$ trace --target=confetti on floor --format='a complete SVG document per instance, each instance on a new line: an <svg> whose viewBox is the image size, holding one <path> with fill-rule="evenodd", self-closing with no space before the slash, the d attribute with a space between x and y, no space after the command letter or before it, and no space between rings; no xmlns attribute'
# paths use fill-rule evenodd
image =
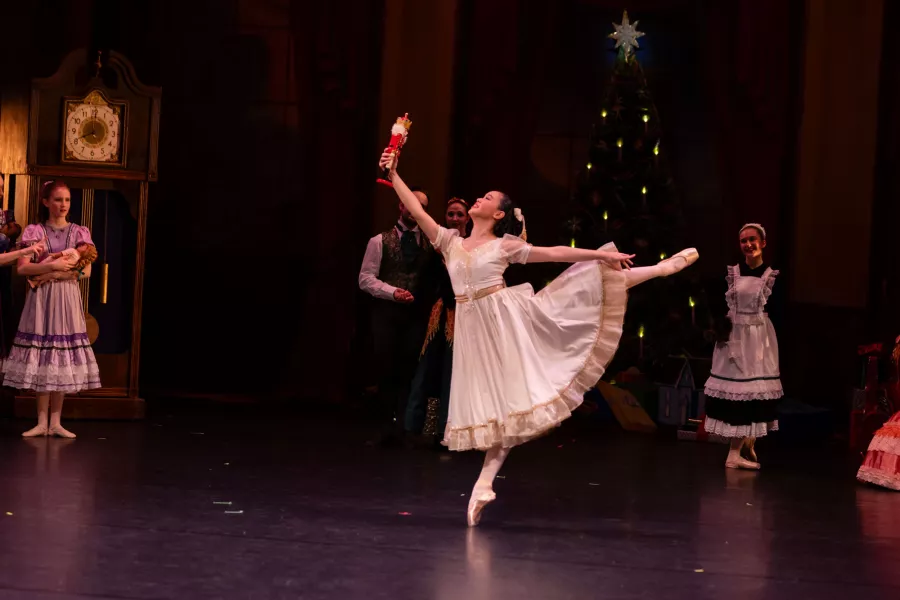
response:
<svg viewBox="0 0 900 600"><path fill-rule="evenodd" d="M406 512L401 512L397 514L401 516L411 516L412 513Z"/></svg>
<svg viewBox="0 0 900 600"><path fill-rule="evenodd" d="M244 511L242 510L239 510L235 511L224 511L225 514L243 514Z"/></svg>
<svg viewBox="0 0 900 600"><path fill-rule="evenodd" d="M232 502L230 501L213 501L213 504L218 505L228 505L228 506L232 505Z"/></svg>
<svg viewBox="0 0 900 600"><path fill-rule="evenodd" d="M6 516L13 516L13 513L11 512L5 512Z"/></svg>
<svg viewBox="0 0 900 600"><path fill-rule="evenodd" d="M703 573L705 572L704 569L695 569L694 572L697 573Z"/></svg>

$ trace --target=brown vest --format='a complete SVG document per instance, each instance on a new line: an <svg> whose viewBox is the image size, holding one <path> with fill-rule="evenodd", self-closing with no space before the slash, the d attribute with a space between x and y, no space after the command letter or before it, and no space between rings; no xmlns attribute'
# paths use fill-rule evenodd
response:
<svg viewBox="0 0 900 600"><path fill-rule="evenodd" d="M400 233L396 226L382 234L382 255L379 278L387 284L410 291L415 296L419 290L425 271L434 251L428 243L424 233L419 232L419 251L412 261L407 262L404 258L401 248Z"/></svg>

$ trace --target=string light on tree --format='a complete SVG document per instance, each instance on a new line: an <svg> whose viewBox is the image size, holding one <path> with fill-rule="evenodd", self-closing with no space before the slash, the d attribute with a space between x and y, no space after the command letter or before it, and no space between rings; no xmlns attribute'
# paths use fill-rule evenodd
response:
<svg viewBox="0 0 900 600"><path fill-rule="evenodd" d="M567 227L571 232L572 236L570 242L570 246L575 249L576 246L576 241L575 236L577 232L581 230L581 220L577 217L572 217L567 223Z"/></svg>
<svg viewBox="0 0 900 600"><path fill-rule="evenodd" d="M691 311L691 318L692 326L696 326L696 322L695 309L696 304L695 301L692 296L689 296L689 304Z"/></svg>
<svg viewBox="0 0 900 600"><path fill-rule="evenodd" d="M638 329L639 345L639 355L642 360L644 357L644 344L645 328L643 324L641 324Z"/></svg>
<svg viewBox="0 0 900 600"><path fill-rule="evenodd" d="M636 262L647 264L668 258L668 249L676 247L680 242L683 218L678 194L661 149L663 115L657 111L640 59L645 47L637 43L644 35L624 11L621 22L614 25L614 34L602 39L608 50L616 54L613 70L597 106L587 155L582 158L580 173L575 182L577 189L573 197L574 211L563 219L569 219L573 214L584 215L583 232L574 236L563 228L559 244L569 246L574 239L578 247L597 247L610 240L622 248L629 248L639 256ZM629 291L634 300L626 318L625 330L640 334L641 341L650 330L662 332L653 342L641 350L643 360L652 361L678 351L683 341L676 338L683 332L671 323L679 312L685 325L684 304L689 296L698 297L693 284L680 277L667 285L641 286ZM623 353L622 360L638 359L634 346L629 357ZM650 203L650 187L654 195Z"/></svg>

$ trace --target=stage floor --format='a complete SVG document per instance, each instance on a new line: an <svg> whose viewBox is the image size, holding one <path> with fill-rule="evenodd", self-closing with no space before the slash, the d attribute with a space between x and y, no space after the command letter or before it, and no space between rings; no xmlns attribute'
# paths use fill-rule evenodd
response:
<svg viewBox="0 0 900 600"><path fill-rule="evenodd" d="M367 427L333 418L259 417L244 413L227 417L153 415L142 423L69 422L79 440L39 439L25 442L16 436L31 423L0 420L0 599L132 598L477 599L791 599L900 598L900 494L855 484L852 465L838 449L812 451L781 447L773 440L759 446L765 469L758 474L724 470L725 447L567 425L553 435L513 451L495 487L498 497L476 530L466 529L466 498L480 467L480 455L366 448Z"/></svg>

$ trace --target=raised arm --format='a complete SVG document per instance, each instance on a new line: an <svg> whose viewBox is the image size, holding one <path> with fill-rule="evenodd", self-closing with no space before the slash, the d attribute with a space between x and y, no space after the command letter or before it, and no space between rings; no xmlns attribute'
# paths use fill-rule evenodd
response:
<svg viewBox="0 0 900 600"><path fill-rule="evenodd" d="M391 180L393 187L401 201L406 207L415 219L420 229L426 235L430 241L434 242L437 237L439 226L423 207L418 199L405 183L396 171L396 166L397 162L389 152L384 152L379 165L383 168L389 161L393 160L393 168L391 172Z"/></svg>

